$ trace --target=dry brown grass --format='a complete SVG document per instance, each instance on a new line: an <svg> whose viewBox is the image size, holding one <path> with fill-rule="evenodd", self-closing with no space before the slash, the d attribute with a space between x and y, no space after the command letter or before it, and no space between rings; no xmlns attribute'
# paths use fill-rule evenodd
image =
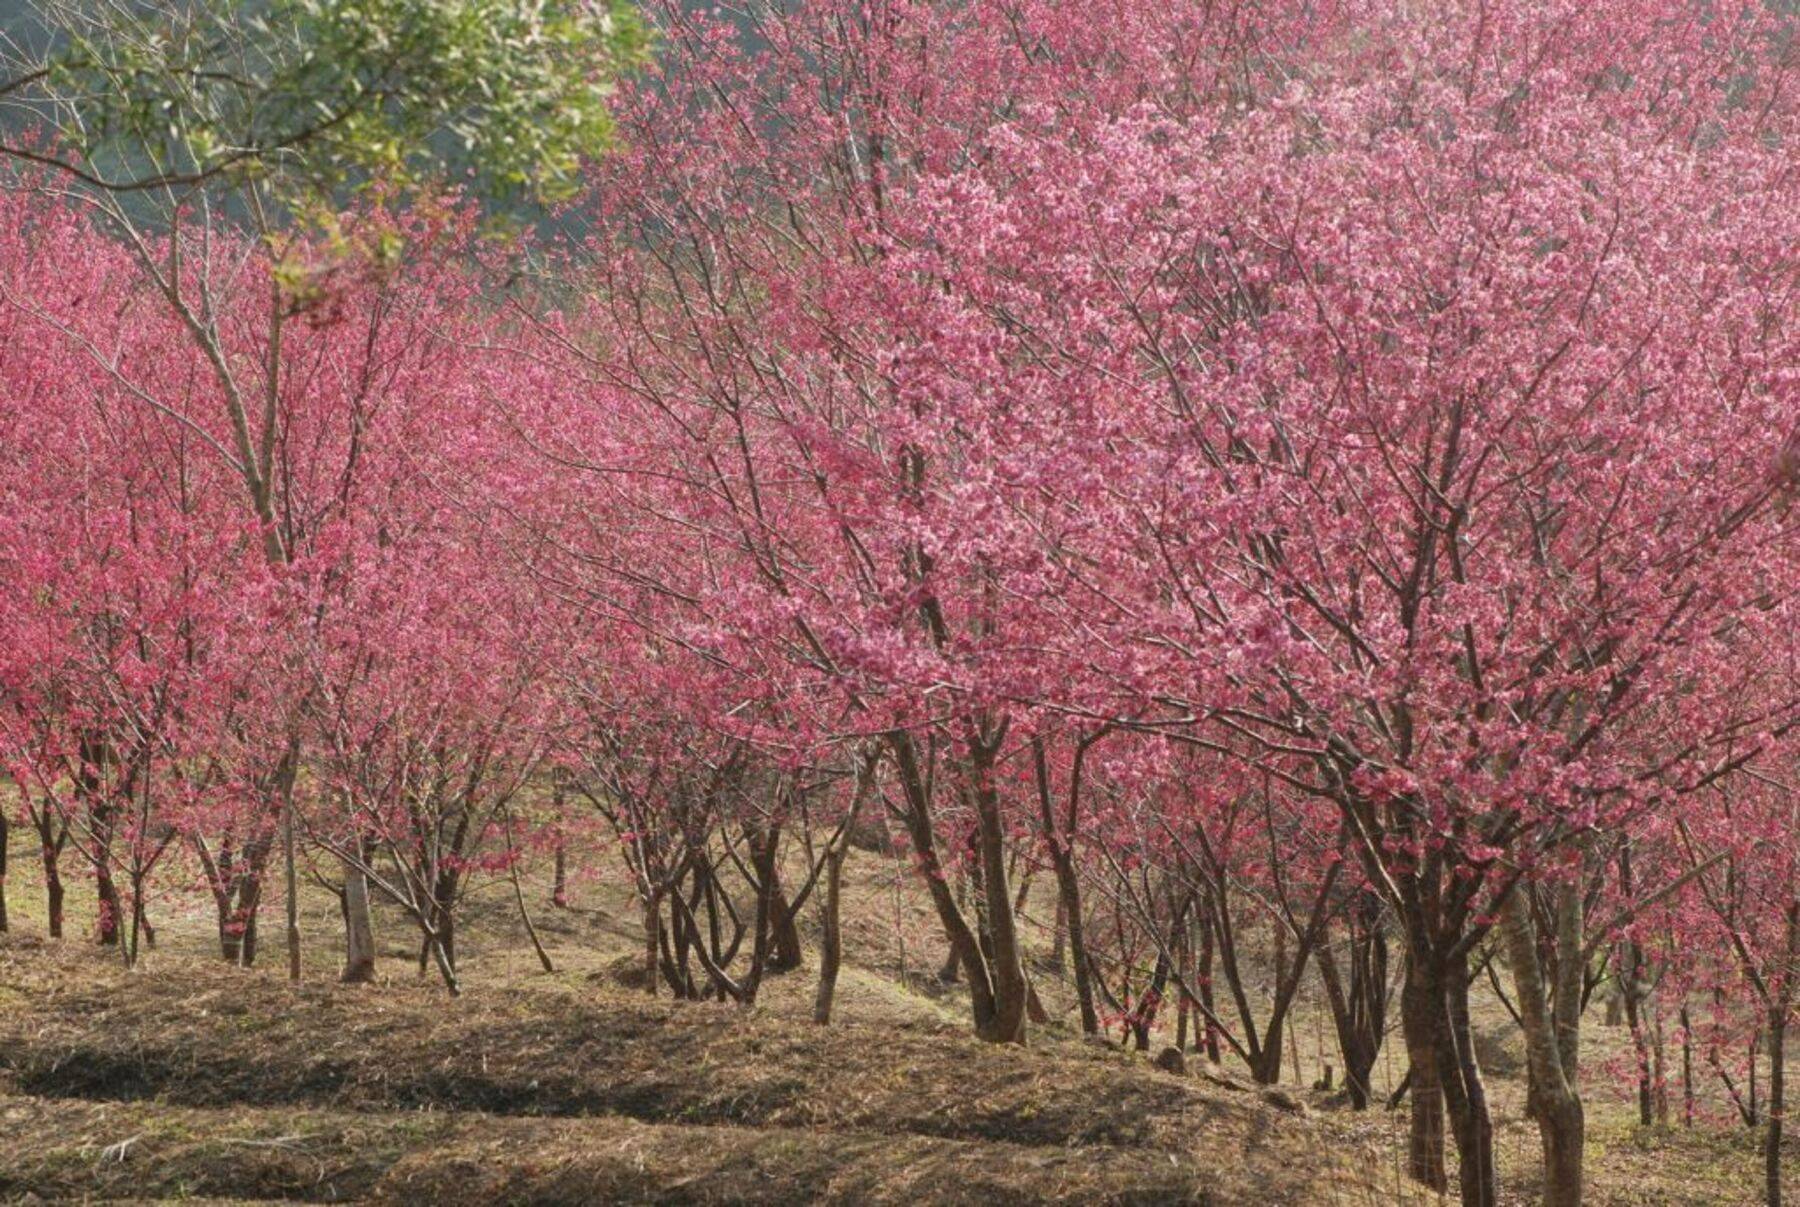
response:
<svg viewBox="0 0 1800 1207"><path fill-rule="evenodd" d="M128 974L82 939L92 892L70 874L69 940L41 942L41 896L27 860L7 888L16 933L0 942L0 1198L178 1198L468 1202L1209 1202L1381 1203L1422 1198L1400 1175L1406 1113L1315 1110L1304 1119L1270 1108L1235 1076L1173 1079L1134 1055L1099 1052L1075 1041L1066 1022L1037 1029L1030 1051L998 1050L969 1038L964 990L935 981L943 948L924 896L880 856L858 851L849 868L846 959L834 1028L811 1026L812 971L772 979L754 1010L652 999L628 986L639 938L628 895L606 879L577 885L575 910L534 910L559 971L539 972L506 887L471 900L461 933L465 998L453 1002L416 972L405 918L383 910L381 984L357 989L336 986L336 902L310 890L302 898L307 983L295 992L279 978L279 898L266 904L265 965L248 973L219 966L205 901L172 893L154 903L161 941L141 972ZM1754 1137L1730 1126L1641 1131L1623 1094L1598 1073L1588 1087L1590 1201L1605 1207L1757 1203ZM1536 1201L1536 1130L1524 1114L1514 1032L1496 1001L1477 999L1507 1202ZM1301 1000L1291 1084L1309 1084L1333 1053L1317 1001ZM1627 1037L1591 1018L1583 1044L1594 1069L1619 1052ZM1071 1010L1069 986L1043 971L1037 986L1054 1016ZM1405 1070L1397 1055L1377 1065L1378 1090ZM1027 917L1051 912L1035 891Z"/></svg>
<svg viewBox="0 0 1800 1207"><path fill-rule="evenodd" d="M815 1028L772 1013L650 999L609 986L480 990L454 1002L427 985L289 987L265 974L222 969L190 957L164 957L153 971L127 974L67 946L0 945L0 1067L7 1080L7 1133L34 1138L0 1154L0 1186L12 1193L87 1196L135 1194L441 1201L1242 1202L1383 1202L1364 1172L1372 1156L1345 1150L1345 1136L1264 1104L1257 1095L1160 1073L1134 1059L1063 1043L1024 1051L981 1044L941 1024Z"/></svg>

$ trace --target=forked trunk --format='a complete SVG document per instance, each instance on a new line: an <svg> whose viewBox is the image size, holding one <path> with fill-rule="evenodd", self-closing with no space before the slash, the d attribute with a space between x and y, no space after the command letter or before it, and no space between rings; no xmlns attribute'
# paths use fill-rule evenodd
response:
<svg viewBox="0 0 1800 1207"><path fill-rule="evenodd" d="M804 953L798 925L798 910L792 906L780 881L779 864L774 862L770 867L774 880L771 889L771 915L773 948L768 961L767 970L773 974L800 969L804 962Z"/></svg>
<svg viewBox="0 0 1800 1207"><path fill-rule="evenodd" d="M995 994L980 943L957 902L940 858L932 820L930 793L913 738L902 731L889 736L897 779L907 805L903 818L919 863L922 879L950 945L950 962L963 970L969 983L971 1011L977 1035L991 1039L997 1038Z"/></svg>
<svg viewBox="0 0 1800 1207"><path fill-rule="evenodd" d="M1004 829L993 774L991 749L982 744L972 760L973 785L978 823L983 888L991 946L994 998L993 1041L1022 1044L1027 1036L1028 989L1007 873Z"/></svg>

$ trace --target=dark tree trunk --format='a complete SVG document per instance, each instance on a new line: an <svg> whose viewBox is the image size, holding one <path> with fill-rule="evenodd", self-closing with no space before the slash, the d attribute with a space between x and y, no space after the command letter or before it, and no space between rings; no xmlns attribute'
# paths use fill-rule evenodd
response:
<svg viewBox="0 0 1800 1207"><path fill-rule="evenodd" d="M792 907L781 883L778 864L771 864L771 874L774 878L771 894L773 936L773 949L768 962L768 972L779 973L800 969L804 963L804 952L797 919L798 910Z"/></svg>
<svg viewBox="0 0 1800 1207"><path fill-rule="evenodd" d="M122 901L116 884L104 863L98 863L95 869L95 881L98 905L96 923L96 942L102 946L116 946L120 939L120 927L122 916Z"/></svg>
<svg viewBox="0 0 1800 1207"><path fill-rule="evenodd" d="M1039 820L1051 858L1058 889L1054 958L1055 968L1063 969L1065 944L1072 963L1082 1032L1087 1035L1099 1034L1099 1024L1086 949L1080 885L1073 848L1075 827L1079 812L1083 758L1089 742L1077 746L1063 819L1060 824L1046 746L1040 737L1033 740L1032 747L1039 808Z"/></svg>
<svg viewBox="0 0 1800 1207"><path fill-rule="evenodd" d="M997 1038L994 989L978 939L956 901L940 857L932 817L930 792L913 737L901 731L888 736L897 779L907 806L902 819L907 828L923 880L950 945L950 960L961 968L969 983L971 1011L977 1034L985 1038Z"/></svg>
<svg viewBox="0 0 1800 1207"><path fill-rule="evenodd" d="M1377 915L1367 926L1352 919L1348 947L1350 964L1348 985L1343 981L1329 944L1322 944L1317 954L1321 975L1345 1071L1345 1088L1354 1110L1365 1110L1370 1102L1372 1073L1384 1034L1386 1013L1387 948Z"/></svg>
<svg viewBox="0 0 1800 1207"><path fill-rule="evenodd" d="M1641 1013L1642 988L1640 983L1643 961L1641 945L1629 937L1620 947L1620 989L1616 997L1631 1035L1637 1066L1637 1097L1640 1126L1649 1127L1655 1122L1650 1059ZM1618 860L1619 887L1623 900L1630 901L1635 899L1630 845L1621 848Z"/></svg>
<svg viewBox="0 0 1800 1207"><path fill-rule="evenodd" d="M1492 1118L1483 1079L1474 1052L1468 1007L1469 977L1465 960L1450 964L1442 981L1447 1006L1449 1049L1454 1060L1446 1085L1446 1101L1456 1130L1462 1203L1467 1207L1493 1207L1499 1201L1497 1168L1494 1159Z"/></svg>
<svg viewBox="0 0 1800 1207"><path fill-rule="evenodd" d="M1222 1055L1218 1029L1213 1020L1216 1008L1213 990L1214 943L1213 930L1204 912L1207 907L1203 901L1199 930L1200 947L1197 974L1197 990L1199 997L1203 1049L1207 1059L1214 1064L1220 1063Z"/></svg>
<svg viewBox="0 0 1800 1207"><path fill-rule="evenodd" d="M261 900L262 880L260 876L252 876L247 879L240 897L239 915L242 921L242 930L240 954L240 966L247 968L254 966L258 950L258 919Z"/></svg>
<svg viewBox="0 0 1800 1207"><path fill-rule="evenodd" d="M1067 944L1071 962L1082 1030L1087 1035L1098 1034L1100 1030L1087 953L1079 883L1072 858L1065 853L1053 856L1061 910L1064 916Z"/></svg>
<svg viewBox="0 0 1800 1207"><path fill-rule="evenodd" d="M1410 1117L1408 1151L1408 1176L1441 1194L1448 1187L1445 1153L1444 1103L1440 1069L1442 1025L1445 1009L1441 986L1423 960L1409 957L1401 998L1402 1031L1410 1066Z"/></svg>
<svg viewBox="0 0 1800 1207"><path fill-rule="evenodd" d="M63 938L64 926L64 904L65 890L61 879L59 863L55 849L47 844L43 847L48 934L51 939Z"/></svg>

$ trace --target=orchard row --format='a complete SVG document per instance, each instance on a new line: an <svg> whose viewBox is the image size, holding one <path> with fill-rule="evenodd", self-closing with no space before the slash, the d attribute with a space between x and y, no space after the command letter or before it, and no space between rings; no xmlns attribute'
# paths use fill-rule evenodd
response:
<svg viewBox="0 0 1800 1207"><path fill-rule="evenodd" d="M1024 1043L1038 1009L1020 916L1031 882L1054 885L1056 945L1087 1031L1164 1029L1273 1083L1296 994L1318 978L1357 1107L1392 1022L1410 1068L1410 1173L1441 1188L1451 1147L1465 1203L1495 1202L1492 1119L1468 1021L1471 989L1497 988L1523 1030L1549 1203L1579 1202L1584 1123L1580 1031L1592 1002L1617 1001L1631 1025L1644 1121L1666 1109L1665 1034L1699 1080L1715 1077L1767 1141L1769 1199L1780 1196L1782 1055L1800 984L1800 516L1800 187L1794 18L1780 6L1653 3L923 3L819 1L718 16L652 4L657 52L610 100L619 140L544 238L496 237L461 200L373 195L333 220L260 227L204 193L94 194L21 170L0 204L0 736L13 822L40 837L55 927L67 863L96 880L105 938L135 960L157 891L211 891L226 959L252 960L264 887L316 856L345 900L347 978L371 975L370 897L399 904L449 991L457 991L456 917L467 890L545 854L628 877L642 908L644 979L652 992L745 1001L797 959L800 911L822 911L818 1021L830 1020L851 839L892 832L928 892L977 1033Z"/></svg>

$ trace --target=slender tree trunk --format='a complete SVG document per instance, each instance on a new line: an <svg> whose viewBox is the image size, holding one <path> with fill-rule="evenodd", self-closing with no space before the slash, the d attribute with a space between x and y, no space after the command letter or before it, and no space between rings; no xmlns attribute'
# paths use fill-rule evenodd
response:
<svg viewBox="0 0 1800 1207"><path fill-rule="evenodd" d="M1200 1036L1206 1058L1215 1065L1220 1063L1222 1056L1219 1032L1213 1020L1216 1009L1212 978L1214 963L1214 934L1210 918L1206 911L1211 908L1203 901L1200 908L1199 931L1200 948L1197 971L1197 990L1201 1007Z"/></svg>
<svg viewBox="0 0 1800 1207"><path fill-rule="evenodd" d="M242 935L235 916L234 896L230 890L216 894L215 904L221 959L234 967L240 965L242 949Z"/></svg>
<svg viewBox="0 0 1800 1207"><path fill-rule="evenodd" d="M1643 961L1641 945L1629 937L1620 947L1620 983L1617 998L1630 1031L1637 1064L1637 1096L1640 1126L1649 1127L1654 1124L1654 1106L1649 1051L1643 1024L1641 1007L1642 995L1640 984ZM1633 901L1635 891L1632 872L1631 849L1628 843L1621 849L1618 859L1619 889L1624 900Z"/></svg>
<svg viewBox="0 0 1800 1207"><path fill-rule="evenodd" d="M969 983L971 1012L977 1034L987 1039L997 1038L995 992L979 942L958 904L943 869L932 821L930 794L913 737L903 731L889 735L897 780L907 804L903 819L920 866L919 871L951 947L951 959L962 967Z"/></svg>
<svg viewBox="0 0 1800 1207"><path fill-rule="evenodd" d="M62 939L64 930L64 904L65 890L60 874L59 861L55 850L46 844L43 849L48 933L51 939Z"/></svg>
<svg viewBox="0 0 1800 1207"><path fill-rule="evenodd" d="M125 967L130 970L137 966L143 915L141 908L141 881L134 876L132 898L131 921L128 933L121 941L121 950Z"/></svg>
<svg viewBox="0 0 1800 1207"><path fill-rule="evenodd" d="M1085 1035L1097 1035L1100 1030L1086 946L1079 882L1072 856L1067 851L1059 851L1053 857L1061 910L1073 973L1082 1030Z"/></svg>
<svg viewBox="0 0 1800 1207"><path fill-rule="evenodd" d="M836 986L842 959L841 904L842 867L849 847L847 841L841 849L834 848L826 852L825 880L821 902L822 925L819 976L814 1012L814 1022L823 1026L830 1023Z"/></svg>
<svg viewBox="0 0 1800 1207"><path fill-rule="evenodd" d="M453 997L460 996L460 985L453 961L444 943L436 936L431 936L427 942L437 968L448 992Z"/></svg>
<svg viewBox="0 0 1800 1207"><path fill-rule="evenodd" d="M1042 738L1033 738L1032 747L1039 811L1039 820L1051 858L1058 890L1053 959L1058 972L1065 968L1065 945L1072 960L1082 1032L1088 1036L1100 1033L1084 933L1080 887L1073 846L1075 825L1080 801L1082 760L1087 744L1077 747L1065 813L1066 821L1060 824L1046 747Z"/></svg>
<svg viewBox="0 0 1800 1207"><path fill-rule="evenodd" d="M858 755L855 783L847 816L825 850L824 882L821 902L822 928L819 979L814 1010L814 1023L827 1026L830 1022L842 956L841 898L842 870L866 804L874 792L879 765L879 750L869 746Z"/></svg>
<svg viewBox="0 0 1800 1207"><path fill-rule="evenodd" d="M222 959L235 966L239 963L241 947L241 932L234 915L238 876L234 852L228 842L222 846L216 859L202 840L195 839L194 847L215 904L216 922Z"/></svg>
<svg viewBox="0 0 1800 1207"><path fill-rule="evenodd" d="M1468 1007L1468 976L1465 959L1449 965L1441 982L1445 994L1448 1048L1453 1060L1446 1084L1446 1103L1456 1130L1461 1198L1464 1207L1494 1207L1498 1202L1498 1176L1495 1164L1492 1119L1485 1088L1474 1051Z"/></svg>
<svg viewBox="0 0 1800 1207"><path fill-rule="evenodd" d="M1637 944L1628 941L1625 945L1625 980L1620 996L1625 1020L1631 1036L1637 1068L1637 1099L1639 1122L1642 1127L1651 1127L1655 1120L1651 1059L1648 1038L1644 1031L1641 1007L1638 999L1635 978L1638 965Z"/></svg>
<svg viewBox="0 0 1800 1207"><path fill-rule="evenodd" d="M10 930L6 904L6 893L10 831L10 823L3 810L0 810L0 933Z"/></svg>
<svg viewBox="0 0 1800 1207"><path fill-rule="evenodd" d="M1359 955L1353 949L1350 985L1346 989L1329 946L1322 945L1317 954L1321 978L1324 985L1345 1072L1345 1087L1354 1110L1366 1110L1371 1097L1370 1080L1379 1049L1381 1019L1375 1018L1373 1030L1362 1010L1362 998L1365 988L1359 982ZM1357 940L1352 936L1353 947Z"/></svg>
<svg viewBox="0 0 1800 1207"><path fill-rule="evenodd" d="M1770 995L1768 1021L1770 1055L1768 1123L1764 1139L1765 1196L1768 1207L1780 1207L1783 1200L1782 1175L1782 1153L1785 1107L1785 1041L1794 1002L1794 974L1800 967L1800 899L1791 900L1786 911L1786 967L1780 970L1775 984L1764 982Z"/></svg>
<svg viewBox="0 0 1800 1207"><path fill-rule="evenodd" d="M565 830L566 816L566 795L565 782L562 773L558 772L553 775L553 796L552 803L555 820L553 855L553 879L550 901L553 908L564 909L568 908L567 887L567 842Z"/></svg>
<svg viewBox="0 0 1800 1207"><path fill-rule="evenodd" d="M251 872L244 877L239 889L237 915L241 929L239 952L239 967L248 968L254 965L257 953L258 923L263 882L259 863L257 870Z"/></svg>
<svg viewBox="0 0 1800 1207"><path fill-rule="evenodd" d="M456 966L456 926L453 908L455 888L453 882L444 897L440 898L437 909L436 928L436 951L438 958L454 970Z"/></svg>
<svg viewBox="0 0 1800 1207"><path fill-rule="evenodd" d="M1782 1180L1782 1152L1785 1102L1785 1041L1790 1003L1781 1000L1770 1012L1769 1024L1770 1044L1770 1069L1767 1128L1764 1139L1765 1195L1768 1207L1780 1207L1783 1201Z"/></svg>
<svg viewBox="0 0 1800 1207"><path fill-rule="evenodd" d="M1683 1126L1691 1129L1694 1124L1696 1101L1693 1072L1692 1028L1688 1009L1685 1001L1680 1008L1680 1018L1682 1029Z"/></svg>
<svg viewBox="0 0 1800 1207"><path fill-rule="evenodd" d="M642 923L644 931L644 982L646 993L652 997L656 995L659 978L659 961L661 946L661 925L659 900L655 893L646 893L642 905Z"/></svg>
<svg viewBox="0 0 1800 1207"><path fill-rule="evenodd" d="M297 859L294 823L296 765L298 756L297 743L291 742L277 773L278 800L281 812L286 901L286 939L288 962L288 980L297 985L301 978L301 938L299 922Z"/></svg>
<svg viewBox="0 0 1800 1207"><path fill-rule="evenodd" d="M554 974L555 966L544 946L529 913L522 887L517 861L509 857L508 868L520 918L544 972ZM512 854L511 832L509 827L506 831L508 855Z"/></svg>

